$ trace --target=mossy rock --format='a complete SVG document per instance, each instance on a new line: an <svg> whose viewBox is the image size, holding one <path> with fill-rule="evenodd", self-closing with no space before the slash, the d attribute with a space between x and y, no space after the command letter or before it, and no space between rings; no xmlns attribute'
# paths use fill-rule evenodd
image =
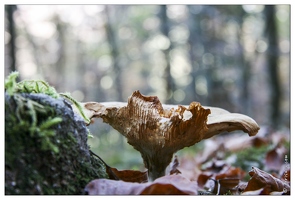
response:
<svg viewBox="0 0 295 200"><path fill-rule="evenodd" d="M105 167L102 162L90 155L89 148L87 141L89 133L84 121L81 117L73 112L71 105L62 98L56 98L43 94L35 94L15 93L12 95L5 93L5 194L82 194L84 188L87 183L94 179L108 177L105 171Z"/></svg>

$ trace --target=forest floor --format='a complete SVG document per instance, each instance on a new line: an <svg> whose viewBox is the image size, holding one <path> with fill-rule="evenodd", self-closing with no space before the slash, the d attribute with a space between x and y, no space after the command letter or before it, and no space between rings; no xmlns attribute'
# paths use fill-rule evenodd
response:
<svg viewBox="0 0 295 200"><path fill-rule="evenodd" d="M167 175L159 178L152 182L148 182L146 172L142 172L131 170L124 170L120 171L115 168L107 167L108 172L112 180L106 179L100 179L94 180L87 185L85 190L89 194L122 194L181 194L222 195L255 195L266 194L279 195L290 194L290 133L289 129L274 131L267 127L261 127L259 133L253 137L239 133L222 134L216 137L206 140L197 147L200 149L193 148L179 153L174 157Z"/></svg>

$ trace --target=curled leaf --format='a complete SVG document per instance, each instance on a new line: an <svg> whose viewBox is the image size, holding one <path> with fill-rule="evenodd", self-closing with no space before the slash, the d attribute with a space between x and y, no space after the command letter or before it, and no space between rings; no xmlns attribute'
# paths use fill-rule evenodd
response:
<svg viewBox="0 0 295 200"><path fill-rule="evenodd" d="M251 177L250 181L249 181L247 186L243 192L254 191L261 189L262 187L264 191L263 194L269 194L272 192L282 192L286 193L290 192L290 185L277 178L276 178L270 174L255 167L252 167L252 169L249 173L249 174Z"/></svg>

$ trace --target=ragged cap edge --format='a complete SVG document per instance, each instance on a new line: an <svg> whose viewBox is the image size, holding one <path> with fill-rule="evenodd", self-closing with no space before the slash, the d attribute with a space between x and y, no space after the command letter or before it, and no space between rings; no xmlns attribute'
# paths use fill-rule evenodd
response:
<svg viewBox="0 0 295 200"><path fill-rule="evenodd" d="M256 122L251 118L245 115L236 113L231 113L221 108L205 106L201 106L206 109L210 109L211 113L208 116L207 124L209 129L204 139L209 138L213 136L222 132L228 132L236 130L241 130L245 132L250 136L255 136L258 132L260 128ZM87 102L85 103L81 103L82 108L83 107L85 115L90 118L99 117L103 114L105 114L106 110L112 108L116 108L118 109L128 105L126 102L104 102L100 103L96 102ZM178 105L174 105L162 104L164 111L171 110L172 108L176 110L178 107ZM184 107L188 108L188 105L184 105ZM76 109L74 106L73 108L75 111Z"/></svg>

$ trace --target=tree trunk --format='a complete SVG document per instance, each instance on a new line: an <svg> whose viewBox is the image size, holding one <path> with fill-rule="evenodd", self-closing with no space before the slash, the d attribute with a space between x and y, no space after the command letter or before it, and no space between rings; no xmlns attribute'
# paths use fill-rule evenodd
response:
<svg viewBox="0 0 295 200"><path fill-rule="evenodd" d="M175 89L173 77L171 76L170 69L170 58L169 53L171 49L171 43L169 47L170 48L163 50L163 52L165 55L166 65L164 74L164 78L166 81L166 103L171 104L175 103L174 102L172 96L173 93ZM167 7L166 5L162 5L161 7L160 5L160 10L159 17L161 21L161 30L162 34L168 38L169 38L168 34L169 30L169 25L166 10L167 12Z"/></svg>
<svg viewBox="0 0 295 200"><path fill-rule="evenodd" d="M278 68L279 51L278 48L278 39L277 32L278 32L276 23L275 18L275 6L271 5L266 5L265 7L266 23L266 34L268 38L268 42L269 46L267 52L268 62L269 68L268 72L269 72L270 95L270 101L271 105L270 112L270 118L271 124L275 129L279 123L280 115L280 104L281 92Z"/></svg>
<svg viewBox="0 0 295 200"><path fill-rule="evenodd" d="M202 57L198 56L196 51L199 44L200 45L201 45L201 41L199 40L200 32L201 32L200 27L200 20L199 15L192 12L191 10L193 6L191 5L187 7L190 10L189 15L188 21L190 33L189 38L190 49L189 51L190 61L192 66L192 70L191 74L192 78L192 81L189 86L191 91L188 98L190 99L189 102L195 101L199 101L202 102L202 98L198 93L197 95L196 88L195 84L196 82L196 76L201 75L199 70L198 69L201 64L200 62L201 58Z"/></svg>
<svg viewBox="0 0 295 200"><path fill-rule="evenodd" d="M105 13L107 21L105 25L108 41L111 47L111 55L113 58L114 64L114 68L113 72L115 73L115 79L114 77L115 83L116 81L115 88L118 96L117 100L118 99L121 101L123 101L122 84L122 76L121 78L122 71L119 62L119 54L118 43L116 42L115 31L112 29L111 24L110 14L110 10L108 6L106 6L105 9Z"/></svg>
<svg viewBox="0 0 295 200"><path fill-rule="evenodd" d="M9 71L16 71L16 67L15 50L15 29L13 15L14 11L17 9L16 5L8 5L4 8L6 8L8 22L9 24L8 28L10 35L9 47L10 65Z"/></svg>

